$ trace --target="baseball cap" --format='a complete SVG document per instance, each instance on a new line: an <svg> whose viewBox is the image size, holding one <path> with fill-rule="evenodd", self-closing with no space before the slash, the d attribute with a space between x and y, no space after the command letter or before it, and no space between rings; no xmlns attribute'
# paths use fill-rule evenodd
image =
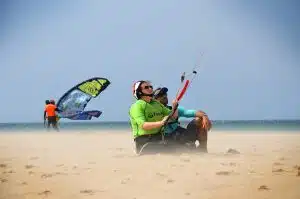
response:
<svg viewBox="0 0 300 199"><path fill-rule="evenodd" d="M168 88L164 87L161 88L160 86L159 88L155 89L153 93L154 93L154 98L160 97L161 96L167 94L168 90Z"/></svg>

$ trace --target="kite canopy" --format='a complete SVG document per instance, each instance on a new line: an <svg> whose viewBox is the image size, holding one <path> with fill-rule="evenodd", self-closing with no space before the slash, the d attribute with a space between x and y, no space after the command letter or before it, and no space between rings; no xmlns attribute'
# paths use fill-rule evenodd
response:
<svg viewBox="0 0 300 199"><path fill-rule="evenodd" d="M74 120L91 120L92 117L98 117L103 113L97 110L85 111L84 110L87 105L92 98L95 98L110 85L110 81L108 79L99 77L95 77L84 81L78 84L69 90L58 100L57 107L60 110L59 115L60 118L66 118Z"/></svg>
<svg viewBox="0 0 300 199"><path fill-rule="evenodd" d="M85 111L72 115L67 116L66 118L73 120L91 120L93 116L97 118L102 114L102 112L97 110L93 110L89 111Z"/></svg>

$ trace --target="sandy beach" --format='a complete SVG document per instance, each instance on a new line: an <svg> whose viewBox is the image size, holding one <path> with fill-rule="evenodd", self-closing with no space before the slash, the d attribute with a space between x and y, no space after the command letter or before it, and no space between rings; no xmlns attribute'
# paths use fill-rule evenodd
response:
<svg viewBox="0 0 300 199"><path fill-rule="evenodd" d="M50 198L65 199L89 198L140 199L166 198L179 199L183 198L192 199L222 199L227 198L234 199L249 198L300 199L300 134L283 132L210 132L208 146L209 154L197 153L179 152L172 154L161 154L137 156L133 153L133 144L130 131L118 132L88 133L79 132L42 133L0 133L0 199ZM229 153L235 150L240 153Z"/></svg>

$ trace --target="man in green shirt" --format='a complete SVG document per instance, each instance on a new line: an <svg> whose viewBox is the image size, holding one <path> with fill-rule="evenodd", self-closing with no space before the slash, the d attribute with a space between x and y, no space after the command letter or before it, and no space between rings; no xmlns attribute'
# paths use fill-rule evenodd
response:
<svg viewBox="0 0 300 199"><path fill-rule="evenodd" d="M134 84L133 89L133 94L137 101L131 105L129 113L130 117L131 126L133 133L134 140L136 145L136 150L139 151L144 144L148 142L154 141L158 141L162 140L161 130L168 116L172 111L159 102L153 99L153 88L149 81L139 81ZM176 119L179 112L175 111L171 118L172 119ZM175 99L172 107L174 107L179 103ZM172 139L171 137L166 139Z"/></svg>

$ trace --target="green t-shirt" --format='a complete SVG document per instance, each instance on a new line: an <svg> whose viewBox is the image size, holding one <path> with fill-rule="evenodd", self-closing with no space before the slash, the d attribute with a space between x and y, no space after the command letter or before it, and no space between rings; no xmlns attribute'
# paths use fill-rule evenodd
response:
<svg viewBox="0 0 300 199"><path fill-rule="evenodd" d="M133 104L131 105L129 113L130 117L131 125L133 132L133 134L134 138L141 135L150 134L154 134L159 133L160 128L157 128L149 130L145 130L141 127L144 123L145 122L154 122L161 121L164 117L169 115L171 112L171 110L164 106L160 103L154 100L150 101L149 103L143 100L138 100Z"/></svg>

